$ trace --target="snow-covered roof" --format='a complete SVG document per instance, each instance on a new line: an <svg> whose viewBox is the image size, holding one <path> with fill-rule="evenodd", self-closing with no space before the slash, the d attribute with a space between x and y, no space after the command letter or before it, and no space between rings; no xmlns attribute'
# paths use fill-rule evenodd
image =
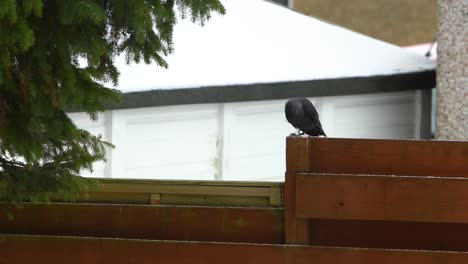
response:
<svg viewBox="0 0 468 264"><path fill-rule="evenodd" d="M117 59L116 64L121 73L117 88L125 93L156 90L193 89L203 87L217 87L280 83L309 82L321 80L358 78L374 76L388 76L424 72L433 72L435 67L434 62L393 45L299 13L271 2L260 0L221 0L227 11L224 16L216 14L203 26L193 23L188 19L180 20L174 29L174 52L166 58L170 68L164 69L153 64L134 64L126 65L123 57Z"/></svg>

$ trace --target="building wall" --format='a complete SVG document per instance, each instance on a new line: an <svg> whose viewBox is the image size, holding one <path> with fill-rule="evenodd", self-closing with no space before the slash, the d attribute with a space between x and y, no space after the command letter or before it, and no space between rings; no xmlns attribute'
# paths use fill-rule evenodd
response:
<svg viewBox="0 0 468 264"><path fill-rule="evenodd" d="M302 13L323 19L342 26L375 38L401 46L405 46L423 43L431 42L437 34L437 0L290 0L290 6Z"/></svg>
<svg viewBox="0 0 468 264"><path fill-rule="evenodd" d="M438 53L437 82L437 138L448 140L468 140L468 0L439 0L439 30Z"/></svg>
<svg viewBox="0 0 468 264"><path fill-rule="evenodd" d="M105 140L112 142L116 146L108 154L108 164L98 163L93 174L86 173L82 175L98 177L129 178L221 180L284 180L285 164L285 138L295 130L286 120L284 114L284 105L287 100L272 100L234 103L183 105L108 111L94 124L84 113L74 113L70 115L77 125L95 134L101 134ZM420 91L407 91L405 92L311 98L319 112L324 129L329 137L338 137L404 139L420 138L421 130Z"/></svg>

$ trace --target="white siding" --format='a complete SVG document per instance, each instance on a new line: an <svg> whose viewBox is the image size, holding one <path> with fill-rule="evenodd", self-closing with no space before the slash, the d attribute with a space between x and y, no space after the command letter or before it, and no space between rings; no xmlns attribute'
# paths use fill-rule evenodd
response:
<svg viewBox="0 0 468 264"><path fill-rule="evenodd" d="M273 101L234 103L226 104L225 109L225 125L223 173L223 179L228 180L267 180L283 178L285 167L284 155L285 147L285 137L293 131L287 122L284 115L284 106L285 100L276 100Z"/></svg>
<svg viewBox="0 0 468 264"><path fill-rule="evenodd" d="M323 120L324 129L329 137L354 138L375 138L394 139L413 138L416 126L415 97L414 92L404 92L400 93L384 94L328 97L322 98L323 106L320 112Z"/></svg>
<svg viewBox="0 0 468 264"><path fill-rule="evenodd" d="M160 107L113 111L113 125L114 135L113 142L116 146L113 152L113 178L147 178L170 179L198 179L215 180L216 164L217 109L215 105L190 105L188 106L180 106Z"/></svg>
<svg viewBox="0 0 468 264"><path fill-rule="evenodd" d="M285 137L295 131L287 122L284 116L284 105L287 100L274 100L236 103L185 105L108 111L98 122L92 123L85 114L79 113L69 114L78 126L89 130L95 134L100 134L117 146L108 155L109 163L105 166L101 163L96 165L93 176L98 177L128 178L230 180L283 180L285 168ZM325 131L329 137L406 139L411 138L418 138L420 117L417 97L420 93L406 92L311 98L319 113Z"/></svg>
<svg viewBox="0 0 468 264"><path fill-rule="evenodd" d="M92 134L96 136L100 135L104 141L109 141L105 125L107 120L104 114L99 114L97 121L91 121L89 115L84 113L70 113L69 116L77 126L83 129L87 130ZM89 171L82 171L82 175L86 177L92 176L95 177L105 177L106 169L106 164L103 162L98 162L94 164L92 173Z"/></svg>

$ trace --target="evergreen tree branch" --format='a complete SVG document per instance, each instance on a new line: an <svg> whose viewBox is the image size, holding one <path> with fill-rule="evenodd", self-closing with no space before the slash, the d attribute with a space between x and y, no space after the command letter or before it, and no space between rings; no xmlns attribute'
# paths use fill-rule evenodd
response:
<svg viewBox="0 0 468 264"><path fill-rule="evenodd" d="M26 1L0 1L0 179L5 185L0 195L11 201L31 201L48 200L47 192L58 192L71 199L91 184L90 180L78 176L84 170L92 170L93 163L105 160L105 149L112 146L100 138L78 128L66 114L65 109L78 109L88 113L92 119L97 119L97 113L105 110L106 103L118 101L120 97L119 91L105 87L103 83L110 81L117 85L119 73L114 64L116 56L125 55L128 62L154 62L161 67L168 67L165 57L173 51L173 28L177 21L177 12L190 17L194 22L205 23L214 11L222 14L226 11L218 0L133 0L119 1L97 0L75 0L71 1L55 0L34 0ZM85 59L87 66L80 65L80 59Z"/></svg>

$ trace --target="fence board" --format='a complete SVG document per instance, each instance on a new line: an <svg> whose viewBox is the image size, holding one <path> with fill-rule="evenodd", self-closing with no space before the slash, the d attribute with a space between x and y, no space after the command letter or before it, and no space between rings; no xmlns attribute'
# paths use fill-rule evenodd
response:
<svg viewBox="0 0 468 264"><path fill-rule="evenodd" d="M363 175L313 174L298 174L296 178L296 217L301 218L359 219L367 220L408 221L458 223L468 223L468 179L462 178L422 177L411 177Z"/></svg>
<svg viewBox="0 0 468 264"><path fill-rule="evenodd" d="M313 174L297 174L296 179L296 214L298 218L354 219L367 220L408 221L458 223L468 223L468 178L414 177L363 175Z"/></svg>
<svg viewBox="0 0 468 264"><path fill-rule="evenodd" d="M300 164L308 164L299 170L291 170L292 167L288 166L288 171L349 174L370 174L423 176L427 175L436 176L451 176L468 177L468 142L445 141L395 140L363 139L319 138L304 138L288 137L287 142L291 146L298 144L309 148L303 151L288 152L287 160L294 165L294 161L301 161ZM304 160L306 154L307 161Z"/></svg>
<svg viewBox="0 0 468 264"><path fill-rule="evenodd" d="M358 220L315 219L314 219L309 219L308 223L310 231L309 245L320 246L351 247L402 249L452 251L468 251L468 224L444 223L410 222L370 221Z"/></svg>
<svg viewBox="0 0 468 264"><path fill-rule="evenodd" d="M86 204L26 204L19 208L10 209L15 219L9 220L0 210L0 233L21 234L54 235L131 238L169 240L208 241L237 242L264 243L284 243L284 210L272 208L189 207L179 206L118 205Z"/></svg>
<svg viewBox="0 0 468 264"><path fill-rule="evenodd" d="M99 179L99 184L98 188L91 190L80 197L77 202L96 203L112 203L151 204L155 202L151 197L155 197L159 195L159 204L168 205L213 206L265 207L263 206L278 207L284 206L281 196L284 184L283 182L251 182L229 181L199 181L177 180L159 180L137 179ZM64 201L59 195L53 197L53 201L58 202Z"/></svg>
<svg viewBox="0 0 468 264"><path fill-rule="evenodd" d="M319 264L360 264L373 263L392 264L396 263L405 264L435 264L468 263L468 253L454 252L414 251L317 247L274 245L179 242L139 240L60 237L45 237L0 235L0 247L3 251L0 255L0 263L65 263L69 264L82 263L90 264L97 263L167 263L190 264L235 264L242 263L249 264L258 263L281 264L291 263L302 264L310 263Z"/></svg>

